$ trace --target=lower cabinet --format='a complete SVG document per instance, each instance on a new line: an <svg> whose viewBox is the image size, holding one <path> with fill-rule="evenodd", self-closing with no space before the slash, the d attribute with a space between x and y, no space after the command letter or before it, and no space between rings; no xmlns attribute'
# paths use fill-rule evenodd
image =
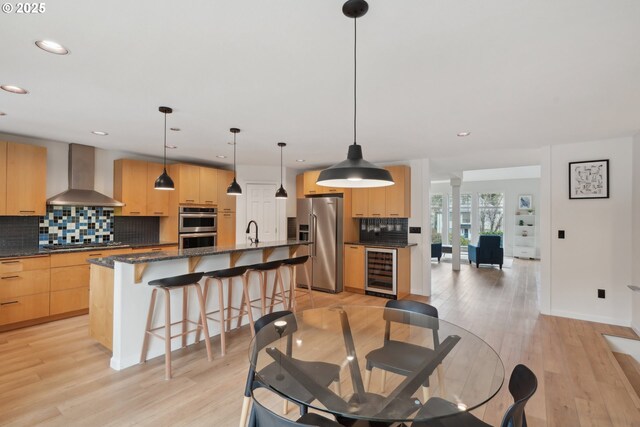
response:
<svg viewBox="0 0 640 427"><path fill-rule="evenodd" d="M49 256L36 257L7 259L0 260L0 325L7 325L45 317L49 316L49 301L50 281Z"/></svg>
<svg viewBox="0 0 640 427"><path fill-rule="evenodd" d="M49 316L49 292L37 294L6 298L0 299L0 325L6 325Z"/></svg>
<svg viewBox="0 0 640 427"><path fill-rule="evenodd" d="M235 245L236 241L236 213L218 213L217 242L217 246L224 246Z"/></svg>
<svg viewBox="0 0 640 427"><path fill-rule="evenodd" d="M89 264L52 268L51 271L51 285L50 308L50 314L55 315L75 311L88 309L89 305Z"/></svg>
<svg viewBox="0 0 640 427"><path fill-rule="evenodd" d="M361 245L344 244L344 264L343 268L344 272L344 286L345 290L353 292L364 293L365 283L365 247Z"/></svg>

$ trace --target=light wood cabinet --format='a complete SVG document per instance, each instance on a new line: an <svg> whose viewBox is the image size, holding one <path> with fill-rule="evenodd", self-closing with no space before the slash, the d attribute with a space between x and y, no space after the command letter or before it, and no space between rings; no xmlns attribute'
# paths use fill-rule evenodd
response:
<svg viewBox="0 0 640 427"><path fill-rule="evenodd" d="M145 216L147 213L147 162L138 160L126 159L119 159L114 161L114 198L126 204L121 209L121 214L127 216Z"/></svg>
<svg viewBox="0 0 640 427"><path fill-rule="evenodd" d="M170 191L156 190L155 187L155 181L163 173L163 164L158 163L148 162L147 165L146 190L146 197L147 201L146 208L146 216L169 216L169 201Z"/></svg>
<svg viewBox="0 0 640 427"><path fill-rule="evenodd" d="M352 190L352 217L363 217L361 218L369 217L369 194L368 189L364 188L356 188Z"/></svg>
<svg viewBox="0 0 640 427"><path fill-rule="evenodd" d="M304 198L305 194L304 193L304 173L303 173L296 175L296 197L297 199Z"/></svg>
<svg viewBox="0 0 640 427"><path fill-rule="evenodd" d="M218 202L218 213L226 212L228 213L232 212L236 212L236 196L231 196L226 194L227 189L233 180L234 176L233 171L227 170L217 170Z"/></svg>
<svg viewBox="0 0 640 427"><path fill-rule="evenodd" d="M43 216L46 210L46 171L47 149L39 146L8 142L6 154L6 215Z"/></svg>
<svg viewBox="0 0 640 427"><path fill-rule="evenodd" d="M130 159L119 159L114 161L114 198L126 204L116 212L125 216L167 216L169 208L169 195L167 191L155 190L154 185L157 178L163 171L163 164Z"/></svg>
<svg viewBox="0 0 640 427"><path fill-rule="evenodd" d="M6 207L7 185L7 143L3 141L0 141L0 215L6 215Z"/></svg>
<svg viewBox="0 0 640 427"><path fill-rule="evenodd" d="M356 245L344 244L344 287L351 292L357 292L364 293L365 283L365 248L361 245Z"/></svg>
<svg viewBox="0 0 640 427"><path fill-rule="evenodd" d="M304 176L303 180L304 186L304 195L311 195L322 194L323 187L317 185L316 182L321 171L308 171L304 172Z"/></svg>
<svg viewBox="0 0 640 427"><path fill-rule="evenodd" d="M83 310L87 310L89 306L89 285L84 287L51 292L50 299L50 315L54 315L77 311Z"/></svg>
<svg viewBox="0 0 640 427"><path fill-rule="evenodd" d="M200 167L199 170L199 203L207 205L217 205L218 201L217 170L212 168Z"/></svg>
<svg viewBox="0 0 640 427"><path fill-rule="evenodd" d="M395 184L391 186L384 187L386 200L385 203L386 208L384 216L389 217L409 218L411 215L411 172L408 166L401 165L399 166L391 166L386 168L391 174Z"/></svg>
<svg viewBox="0 0 640 427"><path fill-rule="evenodd" d="M0 325L6 325L49 316L50 273L49 268L49 256L39 257L4 259L0 262Z"/></svg>
<svg viewBox="0 0 640 427"><path fill-rule="evenodd" d="M234 245L236 242L236 213L223 212L218 214L218 219L217 246L225 246Z"/></svg>
<svg viewBox="0 0 640 427"><path fill-rule="evenodd" d="M178 250L178 246L176 245L172 245L168 246L161 246L147 247L137 248L131 249L131 253L141 253L154 252L171 251Z"/></svg>
<svg viewBox="0 0 640 427"><path fill-rule="evenodd" d="M198 204L200 197L200 167L198 166L185 164L180 164L172 166L172 171L175 169L177 173L174 179L176 181L176 191L178 191L178 202L182 204Z"/></svg>
<svg viewBox="0 0 640 427"><path fill-rule="evenodd" d="M411 215L411 172L408 166L401 165L399 166L390 166L385 168L390 172L395 183L395 185L384 187L352 189L352 217L357 218L364 218L369 217L376 218L380 217L393 218L409 218Z"/></svg>
<svg viewBox="0 0 640 427"><path fill-rule="evenodd" d="M90 336L110 350L112 350L113 344L113 317L114 295L113 291L114 275L114 269L96 265L91 265L89 322Z"/></svg>

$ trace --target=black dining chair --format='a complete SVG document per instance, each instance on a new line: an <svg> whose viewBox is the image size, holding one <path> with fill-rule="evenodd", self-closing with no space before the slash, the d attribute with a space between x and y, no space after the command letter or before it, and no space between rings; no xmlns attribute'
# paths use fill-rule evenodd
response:
<svg viewBox="0 0 640 427"><path fill-rule="evenodd" d="M255 340L251 355L251 362L246 383L240 423L240 427L244 427L247 419L252 391L259 387L271 388L267 384L280 383L279 390L287 396L297 396L299 400L308 403L316 399L300 384L293 378L275 361L269 364L257 373L254 368L260 351L282 337L287 337L285 354L291 358L293 345L293 334L297 329L297 323L294 314L287 310L267 314L254 322ZM297 367L319 382L321 386L327 387L333 382L340 395L339 387L341 366L324 362L311 362L294 359ZM264 328L277 320L282 320L287 323L280 329L276 329L275 325L259 333ZM299 405L301 414L306 413L307 409L306 405ZM285 399L284 412L287 412L287 399Z"/></svg>
<svg viewBox="0 0 640 427"><path fill-rule="evenodd" d="M283 417L273 412L261 404L252 394L252 408L250 417L248 427L298 427L302 425L321 427L343 427L342 425L332 420L315 413L307 413L303 415L295 421Z"/></svg>
<svg viewBox="0 0 640 427"><path fill-rule="evenodd" d="M533 395L537 388L537 379L534 373L525 365L519 364L513 369L509 383L509 390L514 399L514 403L508 408L503 417L500 427L526 427L525 406L528 401ZM457 414L436 419L425 422L414 422L412 427L491 427L491 425L480 420L468 412L464 411ZM434 397L428 401L419 411L416 418L427 415L436 417L440 414L450 414L459 410L456 404L440 398Z"/></svg>
<svg viewBox="0 0 640 427"><path fill-rule="evenodd" d="M386 321L383 346L366 354L365 389L369 389L372 368L382 369L382 382L381 387L384 392L386 375L387 371L401 375L408 376L427 360L435 358L440 344L438 332L439 327L438 312L436 308L428 304L410 300L389 300L385 307L393 310L385 310L383 316ZM433 340L433 349L391 339L391 322L401 323L431 329ZM444 394L444 375L441 363L437 367L438 381L441 390ZM424 402L429 399L429 378L431 371L422 387ZM427 318L420 316L411 316L411 312L428 316Z"/></svg>

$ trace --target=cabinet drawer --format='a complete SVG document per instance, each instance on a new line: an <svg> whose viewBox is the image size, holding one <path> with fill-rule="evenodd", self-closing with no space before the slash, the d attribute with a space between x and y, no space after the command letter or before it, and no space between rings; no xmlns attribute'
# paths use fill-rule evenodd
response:
<svg viewBox="0 0 640 427"><path fill-rule="evenodd" d="M50 294L50 314L53 315L79 310L86 309L89 307L89 288L79 288L75 289L71 289L52 292Z"/></svg>
<svg viewBox="0 0 640 427"><path fill-rule="evenodd" d="M0 299L31 295L41 293L49 292L49 269L37 270L0 274Z"/></svg>
<svg viewBox="0 0 640 427"><path fill-rule="evenodd" d="M51 291L58 291L67 289L71 289L83 287L88 288L90 279L90 265L84 265L63 267L51 268Z"/></svg>
<svg viewBox="0 0 640 427"><path fill-rule="evenodd" d="M113 255L112 251L106 250L97 250L93 251L84 251L71 253L61 254L51 254L51 266L52 268L87 264L87 258L95 258L108 256Z"/></svg>
<svg viewBox="0 0 640 427"><path fill-rule="evenodd" d="M41 269L48 269L50 265L49 256L40 256L38 257L4 259L0 260L0 274L34 270Z"/></svg>
<svg viewBox="0 0 640 427"><path fill-rule="evenodd" d="M533 258L536 256L536 252L535 248L531 247L515 247L514 250L514 256L519 257L526 257Z"/></svg>
<svg viewBox="0 0 640 427"><path fill-rule="evenodd" d="M49 316L49 292L12 298L0 298L0 325L9 324Z"/></svg>
<svg viewBox="0 0 640 427"><path fill-rule="evenodd" d="M150 247L136 248L132 249L132 253L139 253L154 252L169 251L173 251L178 249L178 246L158 246L156 247Z"/></svg>

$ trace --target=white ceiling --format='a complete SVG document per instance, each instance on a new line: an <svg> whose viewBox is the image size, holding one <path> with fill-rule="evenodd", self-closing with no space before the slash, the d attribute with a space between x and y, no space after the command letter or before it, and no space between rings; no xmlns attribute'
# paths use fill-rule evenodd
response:
<svg viewBox="0 0 640 427"><path fill-rule="evenodd" d="M31 91L27 96L0 92L0 131L152 155L161 155L163 118L156 108L162 104L175 108L167 123L183 132L170 132L168 143L180 146L168 154L177 159L220 162L216 154L232 156L229 127L242 128L237 140L240 164L279 164L278 141L286 141L285 163L298 168L297 157L306 159L304 166L326 165L344 159L352 136L352 22L341 14L342 0L128 1L58 1L47 3L44 15L0 15L0 84L16 84ZM383 162L426 157L449 157L490 149L536 148L543 145L632 135L640 129L640 0L483 0L370 0L370 12L359 21L359 140L369 161ZM34 46L37 39L52 39L71 50L69 56L56 56ZM91 130L107 130L108 137L92 136ZM472 135L463 139L456 136L459 131L472 131Z"/></svg>

